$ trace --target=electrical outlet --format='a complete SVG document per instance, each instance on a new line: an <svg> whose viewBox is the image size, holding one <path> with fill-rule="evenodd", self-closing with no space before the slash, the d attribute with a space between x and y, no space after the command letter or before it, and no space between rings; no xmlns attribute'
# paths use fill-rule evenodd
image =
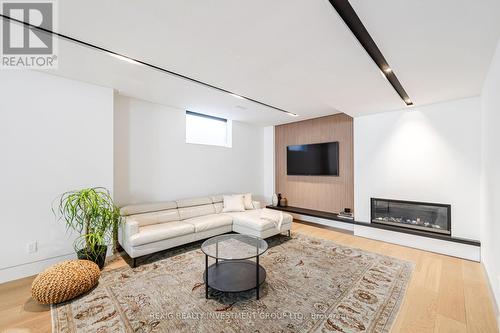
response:
<svg viewBox="0 0 500 333"><path fill-rule="evenodd" d="M27 246L27 250L29 254L33 254L33 253L37 252L37 243L36 241L34 242L28 243Z"/></svg>

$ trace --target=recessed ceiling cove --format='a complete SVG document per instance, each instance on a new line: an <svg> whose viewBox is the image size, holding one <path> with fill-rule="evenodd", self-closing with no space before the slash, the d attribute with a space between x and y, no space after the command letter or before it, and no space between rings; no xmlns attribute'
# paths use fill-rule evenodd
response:
<svg viewBox="0 0 500 333"><path fill-rule="evenodd" d="M384 56L367 30L350 4L348 0L329 0L332 5L365 50L380 70L382 75L386 77L388 81L407 106L412 106L413 102L406 91L401 84L394 71L388 63Z"/></svg>

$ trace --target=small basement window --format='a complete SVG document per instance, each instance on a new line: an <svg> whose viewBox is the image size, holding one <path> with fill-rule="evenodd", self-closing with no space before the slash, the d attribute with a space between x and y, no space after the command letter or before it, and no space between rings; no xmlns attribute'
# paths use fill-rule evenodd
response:
<svg viewBox="0 0 500 333"><path fill-rule="evenodd" d="M211 145L227 147L232 147L232 125L231 120L195 112L190 111L186 111L186 143L197 144Z"/></svg>

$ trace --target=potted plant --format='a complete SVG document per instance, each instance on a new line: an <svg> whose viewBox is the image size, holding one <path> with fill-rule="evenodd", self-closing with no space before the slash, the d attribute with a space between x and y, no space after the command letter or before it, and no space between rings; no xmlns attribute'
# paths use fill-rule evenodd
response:
<svg viewBox="0 0 500 333"><path fill-rule="evenodd" d="M53 207L53 211L58 219L64 221L68 229L75 231L80 235L74 242L74 248L79 259L85 259L93 261L102 269L105 261L108 245L113 244L113 251L116 251L117 241L117 232L120 221L119 209L114 203L108 190L100 187L94 187L63 193L60 197L57 207Z"/></svg>

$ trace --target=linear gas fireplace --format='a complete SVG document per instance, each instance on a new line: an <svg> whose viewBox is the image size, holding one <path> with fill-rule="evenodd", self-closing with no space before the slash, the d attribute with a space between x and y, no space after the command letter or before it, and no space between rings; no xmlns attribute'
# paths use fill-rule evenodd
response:
<svg viewBox="0 0 500 333"><path fill-rule="evenodd" d="M421 230L429 232L451 235L451 205L443 204L417 202L375 198L371 198L371 219L372 223L386 224L406 228Z"/></svg>

